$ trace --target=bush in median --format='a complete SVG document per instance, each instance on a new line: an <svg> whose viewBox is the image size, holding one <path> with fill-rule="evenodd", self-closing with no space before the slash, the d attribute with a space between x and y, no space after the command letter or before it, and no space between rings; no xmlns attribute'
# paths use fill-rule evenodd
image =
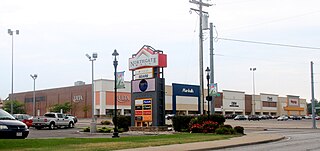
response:
<svg viewBox="0 0 320 151"><path fill-rule="evenodd" d="M216 134L227 135L231 135L236 133L234 129L225 127L220 127L215 130Z"/></svg>
<svg viewBox="0 0 320 151"><path fill-rule="evenodd" d="M111 133L112 128L111 130L111 128L103 127L102 128L98 128L98 132L103 133Z"/></svg>
<svg viewBox="0 0 320 151"><path fill-rule="evenodd" d="M174 116L172 119L172 125L175 131L181 132L185 130L189 130L189 124L191 120L194 117L192 116Z"/></svg>
<svg viewBox="0 0 320 151"><path fill-rule="evenodd" d="M107 120L103 121L101 121L101 124L104 125L111 125L111 121Z"/></svg>
<svg viewBox="0 0 320 151"><path fill-rule="evenodd" d="M234 127L235 132L236 132L240 134L244 134L244 128L241 126L238 126Z"/></svg>
<svg viewBox="0 0 320 151"><path fill-rule="evenodd" d="M117 123L118 129L124 128L123 129L124 131L128 131L129 130L129 126L131 126L131 116L127 116L119 115L121 116L117 116ZM114 117L113 120L113 124L115 120L115 119Z"/></svg>
<svg viewBox="0 0 320 151"><path fill-rule="evenodd" d="M87 127L83 129L83 132L90 132L90 127Z"/></svg>

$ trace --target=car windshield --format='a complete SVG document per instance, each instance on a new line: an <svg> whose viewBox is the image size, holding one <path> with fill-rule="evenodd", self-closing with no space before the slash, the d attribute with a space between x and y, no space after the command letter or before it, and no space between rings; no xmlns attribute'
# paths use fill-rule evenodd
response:
<svg viewBox="0 0 320 151"><path fill-rule="evenodd" d="M0 110L0 120L15 120L15 118L7 112L1 109Z"/></svg>

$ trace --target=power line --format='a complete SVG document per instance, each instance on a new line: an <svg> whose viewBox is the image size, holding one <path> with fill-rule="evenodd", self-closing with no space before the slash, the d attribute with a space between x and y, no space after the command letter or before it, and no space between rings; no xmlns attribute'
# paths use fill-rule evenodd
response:
<svg viewBox="0 0 320 151"><path fill-rule="evenodd" d="M220 38L216 37L218 38L214 38L218 40L234 41L239 42L250 43L257 44L270 45L274 46L289 47L294 48L307 49L320 50L320 47L316 47L302 46L297 45L283 44L276 43L264 42L253 41L245 40L238 39L224 38Z"/></svg>

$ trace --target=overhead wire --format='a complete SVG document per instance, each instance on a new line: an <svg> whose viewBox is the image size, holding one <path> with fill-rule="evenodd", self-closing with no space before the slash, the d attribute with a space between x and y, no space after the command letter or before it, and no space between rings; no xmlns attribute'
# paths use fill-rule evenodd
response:
<svg viewBox="0 0 320 151"><path fill-rule="evenodd" d="M264 42L255 41L245 40L237 39L225 38L221 38L217 37L214 39L220 40L233 41L247 43L259 44L268 45L276 46L287 47L296 48L307 49L320 50L320 47L316 47L304 46L298 45L282 44L278 43Z"/></svg>

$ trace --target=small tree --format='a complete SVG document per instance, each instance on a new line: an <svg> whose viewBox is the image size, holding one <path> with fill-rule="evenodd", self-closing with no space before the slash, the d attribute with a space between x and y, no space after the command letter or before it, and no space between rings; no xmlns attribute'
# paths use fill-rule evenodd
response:
<svg viewBox="0 0 320 151"><path fill-rule="evenodd" d="M71 110L72 106L70 103L71 102L67 102L63 104L57 104L53 105L53 107L49 110L52 112L60 112L62 108L63 112L64 113L69 112Z"/></svg>
<svg viewBox="0 0 320 151"><path fill-rule="evenodd" d="M24 114L26 113L24 108L24 104L18 101L15 100L13 101L5 101L3 108L3 109L9 113L11 113L11 102L12 102L13 106L13 113L20 114Z"/></svg>
<svg viewBox="0 0 320 151"><path fill-rule="evenodd" d="M83 108L83 112L86 114L84 115L86 119L87 117L87 115L89 108L88 104L87 106L86 104Z"/></svg>

